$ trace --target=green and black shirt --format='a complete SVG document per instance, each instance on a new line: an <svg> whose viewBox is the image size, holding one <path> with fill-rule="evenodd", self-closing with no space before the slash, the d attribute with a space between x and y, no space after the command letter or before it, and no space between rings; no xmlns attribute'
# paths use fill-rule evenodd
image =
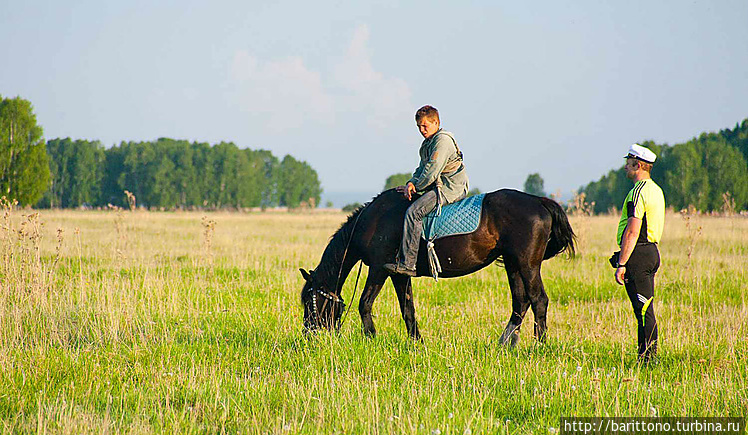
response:
<svg viewBox="0 0 748 435"><path fill-rule="evenodd" d="M651 179L645 179L637 182L629 192L624 202L622 209L622 215L618 225L617 240L619 247L622 242L622 236L630 217L635 217L642 220L642 226L637 243L658 243L661 239L664 223L665 202L663 193L660 187Z"/></svg>

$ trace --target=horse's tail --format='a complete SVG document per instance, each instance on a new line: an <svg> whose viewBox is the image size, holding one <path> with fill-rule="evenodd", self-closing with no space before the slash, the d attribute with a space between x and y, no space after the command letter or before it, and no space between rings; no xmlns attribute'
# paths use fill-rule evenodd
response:
<svg viewBox="0 0 748 435"><path fill-rule="evenodd" d="M544 197L540 199L543 206L550 212L552 219L551 235L547 245L543 259L549 259L565 251L572 257L575 255L575 243L576 237L569 222L566 214L562 207L555 201Z"/></svg>

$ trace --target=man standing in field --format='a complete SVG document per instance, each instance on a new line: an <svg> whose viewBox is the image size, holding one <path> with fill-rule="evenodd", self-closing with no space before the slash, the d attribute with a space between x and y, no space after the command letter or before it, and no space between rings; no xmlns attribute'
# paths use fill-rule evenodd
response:
<svg viewBox="0 0 748 435"><path fill-rule="evenodd" d="M651 178L651 171L656 155L649 149L634 143L629 149L624 169L628 178L634 181L634 187L629 191L622 208L622 215L618 225L617 240L620 247L620 253L616 263L615 279L618 284L624 285L632 304L638 325L638 349L639 359L643 362L648 362L657 353L658 329L653 306L654 288L654 278L660 264L660 257L657 245L660 241L664 225L665 200L662 190Z"/></svg>
<svg viewBox="0 0 748 435"><path fill-rule="evenodd" d="M463 162L462 154L453 135L441 129L438 109L428 105L420 108L415 115L417 126L424 139L419 149L420 163L414 172L412 177L405 185L395 188L411 201L414 192L422 195L410 205L406 212L402 242L395 263L384 264L384 268L391 273L416 276L415 268L420 240L423 231L422 224L423 218L438 206L453 203L465 197L468 191L468 179Z"/></svg>

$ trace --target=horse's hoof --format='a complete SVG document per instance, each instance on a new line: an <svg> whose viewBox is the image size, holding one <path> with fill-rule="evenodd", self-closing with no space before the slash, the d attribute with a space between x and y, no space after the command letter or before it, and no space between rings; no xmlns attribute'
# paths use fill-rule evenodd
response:
<svg viewBox="0 0 748 435"><path fill-rule="evenodd" d="M520 325L516 325L509 323L502 334L499 340L500 344L506 346L514 347L519 340Z"/></svg>
<svg viewBox="0 0 748 435"><path fill-rule="evenodd" d="M510 336L506 337L502 336L500 339L500 344L503 346L515 347L519 340L519 334L517 333L512 333Z"/></svg>

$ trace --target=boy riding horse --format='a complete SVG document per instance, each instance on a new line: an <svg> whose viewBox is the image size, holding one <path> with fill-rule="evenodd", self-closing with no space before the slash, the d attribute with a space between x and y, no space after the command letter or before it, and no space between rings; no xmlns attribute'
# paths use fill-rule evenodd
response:
<svg viewBox="0 0 748 435"><path fill-rule="evenodd" d="M427 105L419 108L415 115L417 126L424 139L419 149L420 163L407 183L395 189L411 200L414 192L422 195L408 207L405 217L402 240L395 263L384 264L383 268L392 273L416 277L416 262L420 240L423 231L422 222L423 218L437 207L453 203L467 196L468 188L468 178L463 162L462 154L453 135L441 129L438 109Z"/></svg>

